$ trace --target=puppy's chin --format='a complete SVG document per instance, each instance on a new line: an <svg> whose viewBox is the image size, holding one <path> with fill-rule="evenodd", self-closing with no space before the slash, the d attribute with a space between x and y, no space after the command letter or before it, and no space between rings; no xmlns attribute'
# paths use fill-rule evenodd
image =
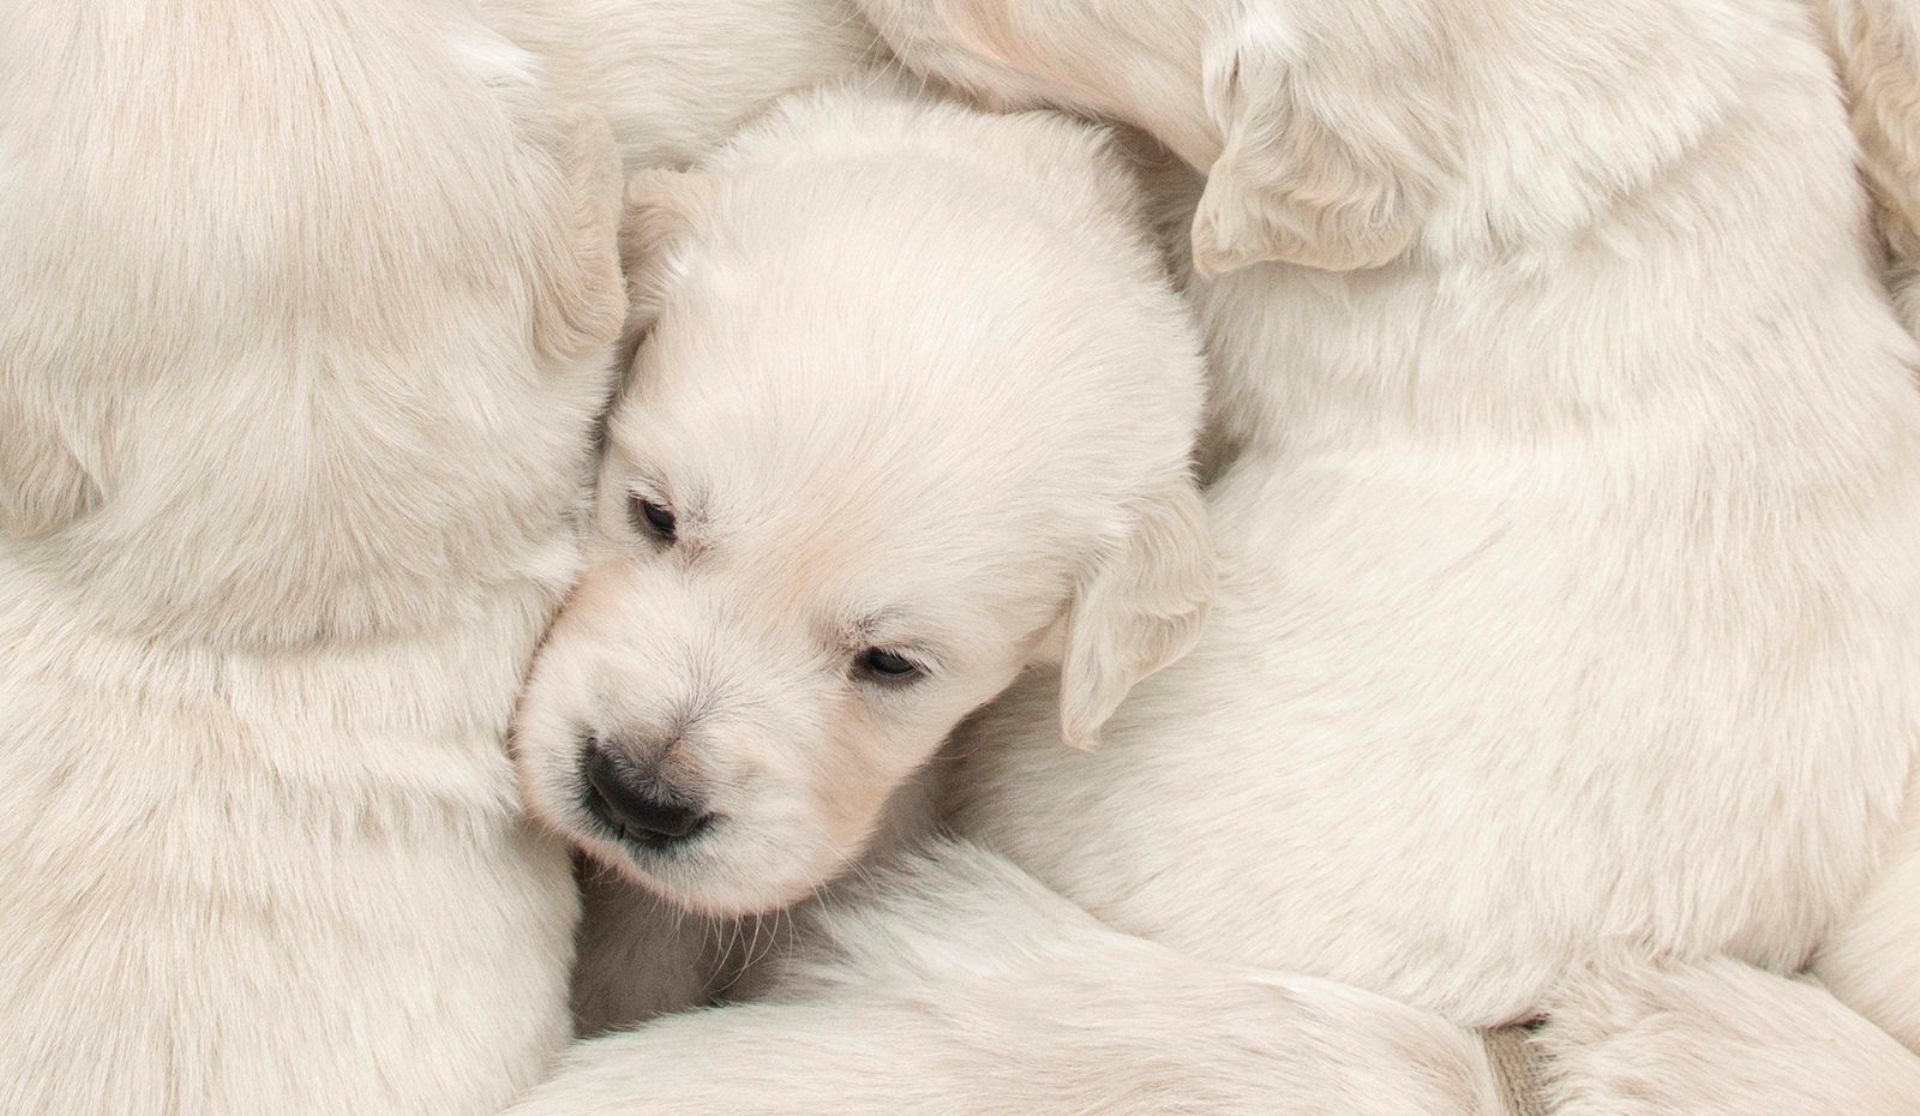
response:
<svg viewBox="0 0 1920 1116"><path fill-rule="evenodd" d="M717 918L733 918L772 913L805 900L838 875L860 850L838 850L810 840L752 839L739 821L715 821L712 831L678 845L659 849L601 836L571 835L588 855L671 904L700 915Z"/></svg>

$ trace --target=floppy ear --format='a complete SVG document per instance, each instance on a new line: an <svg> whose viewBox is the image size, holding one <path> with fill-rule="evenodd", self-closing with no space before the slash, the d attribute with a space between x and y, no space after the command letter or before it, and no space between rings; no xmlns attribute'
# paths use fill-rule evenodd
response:
<svg viewBox="0 0 1920 1116"><path fill-rule="evenodd" d="M676 242L694 232L715 190L714 180L702 172L649 169L634 173L626 181L619 237L619 256L627 277L627 308L623 347L631 348L657 317L666 285L670 281L674 265L673 249Z"/></svg>
<svg viewBox="0 0 1920 1116"><path fill-rule="evenodd" d="M535 261L538 275L533 324L535 342L542 351L560 360L578 359L615 340L626 311L616 240L620 201L620 169L611 131L603 115L580 109L562 115L550 150L564 190L561 214L536 244Z"/></svg>
<svg viewBox="0 0 1920 1116"><path fill-rule="evenodd" d="M1184 478L1137 504L1131 531L1118 547L1081 580L1067 614L1060 676L1062 737L1070 746L1085 749L1097 744L1099 730L1135 684L1183 656L1197 639L1210 602L1215 580L1214 556L1203 505L1193 484Z"/></svg>
<svg viewBox="0 0 1920 1116"><path fill-rule="evenodd" d="M1353 73L1336 68L1340 62L1366 57L1367 44L1344 43L1318 50L1315 60L1294 59L1277 27L1247 16L1223 39L1213 42L1203 58L1206 103L1225 139L1222 152L1211 168L1192 226L1193 263L1199 275L1215 275L1261 261L1282 261L1334 271L1382 266L1407 250L1425 217L1427 206L1450 169L1441 98L1430 96L1416 69L1372 60Z"/></svg>

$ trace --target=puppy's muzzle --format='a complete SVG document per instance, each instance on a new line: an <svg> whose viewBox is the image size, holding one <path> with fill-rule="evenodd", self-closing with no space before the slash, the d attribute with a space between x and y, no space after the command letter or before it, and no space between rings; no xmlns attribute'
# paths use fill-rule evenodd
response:
<svg viewBox="0 0 1920 1116"><path fill-rule="evenodd" d="M596 739L588 741L582 763L582 798L588 812L627 841L652 850L662 850L698 835L714 818L700 803L682 794L660 777L660 750L654 750L651 759L635 759L628 751Z"/></svg>

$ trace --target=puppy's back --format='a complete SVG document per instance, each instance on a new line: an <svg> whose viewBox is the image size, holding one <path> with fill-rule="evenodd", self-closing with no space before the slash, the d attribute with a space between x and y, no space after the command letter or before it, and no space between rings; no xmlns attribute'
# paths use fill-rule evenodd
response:
<svg viewBox="0 0 1920 1116"><path fill-rule="evenodd" d="M12 5L0 33L0 395L0 893L0 1112L492 1112L529 1081L567 1034L563 990L573 900L563 852L520 828L502 738L511 694L569 572L565 520L604 379L598 360L620 314L612 229L618 181L606 132L546 101L525 59L453 6L220 0L194 4Z"/></svg>

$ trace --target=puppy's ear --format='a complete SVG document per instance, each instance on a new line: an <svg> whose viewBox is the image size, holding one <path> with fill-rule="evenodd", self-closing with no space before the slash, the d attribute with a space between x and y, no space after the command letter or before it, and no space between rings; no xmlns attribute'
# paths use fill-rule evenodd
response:
<svg viewBox="0 0 1920 1116"><path fill-rule="evenodd" d="M1206 104L1224 136L1223 151L1211 168L1192 226L1193 263L1199 275L1215 275L1262 261L1280 261L1337 271L1381 266L1406 251L1419 229L1429 204L1449 169L1442 100L1428 95L1417 71L1373 63L1355 73L1330 69L1339 61L1365 53L1364 44L1325 49L1311 64L1295 60L1279 27L1250 15L1207 49L1203 60Z"/></svg>
<svg viewBox="0 0 1920 1116"><path fill-rule="evenodd" d="M617 241L620 200L620 169L611 131L603 115L585 110L566 111L555 123L554 141L549 148L564 189L562 219L552 222L536 245L535 262L539 275L533 323L535 342L549 356L562 360L579 359L615 339L625 315L624 287L621 279Z"/></svg>
<svg viewBox="0 0 1920 1116"><path fill-rule="evenodd" d="M1083 578L1067 614L1060 677L1062 738L1071 746L1086 749L1098 744L1098 732L1134 684L1181 658L1197 639L1213 593L1216 567L1205 512L1195 486L1184 478L1137 504L1131 531L1117 549Z"/></svg>
<svg viewBox="0 0 1920 1116"><path fill-rule="evenodd" d="M650 328L659 311L665 288L672 275L674 245L697 229L715 190L715 181L702 172L649 169L634 173L626 181L619 239L620 260L627 276L628 304L625 337L629 346Z"/></svg>

